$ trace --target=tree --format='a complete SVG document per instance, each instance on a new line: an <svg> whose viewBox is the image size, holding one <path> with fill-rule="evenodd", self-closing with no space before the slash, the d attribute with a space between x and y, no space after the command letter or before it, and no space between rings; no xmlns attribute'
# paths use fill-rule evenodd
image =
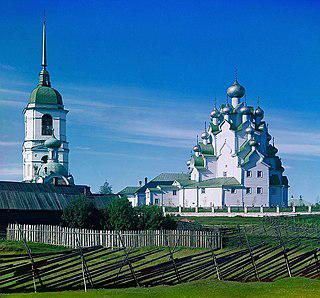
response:
<svg viewBox="0 0 320 298"><path fill-rule="evenodd" d="M134 209L129 201L126 197L123 197L119 198L115 198L111 203L107 205L106 210L108 218L108 222L107 225L111 228L109 229L122 230L132 230L136 228L137 219L137 215Z"/></svg>
<svg viewBox="0 0 320 298"><path fill-rule="evenodd" d="M100 221L102 217L99 210L95 206L93 202L85 196L83 195L71 201L63 211L62 219L64 224L69 227L76 228L97 229L101 229L101 223Z"/></svg>
<svg viewBox="0 0 320 298"><path fill-rule="evenodd" d="M112 194L112 186L107 182L109 181L105 181L105 182L100 188L99 193L102 194Z"/></svg>
<svg viewBox="0 0 320 298"><path fill-rule="evenodd" d="M163 228L164 229L175 229L177 226L176 222L172 217L168 215L165 217L160 207L155 205L151 205L149 206L142 206L137 208L138 218L138 229L143 230L154 230Z"/></svg>

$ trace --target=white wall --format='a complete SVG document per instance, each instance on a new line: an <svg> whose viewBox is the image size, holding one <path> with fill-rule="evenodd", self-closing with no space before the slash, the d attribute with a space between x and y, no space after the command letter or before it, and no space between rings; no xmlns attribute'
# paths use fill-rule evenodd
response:
<svg viewBox="0 0 320 298"><path fill-rule="evenodd" d="M25 133L25 140L23 144L23 181L32 181L35 177L35 167L41 168L40 167L42 163L41 159L46 155L48 155L48 151L46 147L38 148L34 148L34 147L42 144L46 139L50 138L50 135L42 135L42 115L48 114L52 116L53 120L53 126L55 137L62 142L61 148L59 149L58 156L59 161L68 171L69 165L69 161L68 157L69 151L66 133L67 135L66 126L66 116L68 112L67 110L54 108L51 106L29 104L27 108L24 111Z"/></svg>

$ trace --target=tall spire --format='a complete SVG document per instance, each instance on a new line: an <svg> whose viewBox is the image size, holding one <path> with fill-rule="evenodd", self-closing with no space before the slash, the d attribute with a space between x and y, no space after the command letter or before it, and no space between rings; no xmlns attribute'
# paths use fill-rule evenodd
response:
<svg viewBox="0 0 320 298"><path fill-rule="evenodd" d="M48 71L46 70L47 64L47 59L46 40L46 19L44 14L43 26L42 31L42 61L41 66L42 64L42 70L40 71L39 78L39 86L51 87L50 79Z"/></svg>
<svg viewBox="0 0 320 298"><path fill-rule="evenodd" d="M42 65L43 69L45 69L47 65L46 47L46 19L44 14L43 28L42 33Z"/></svg>

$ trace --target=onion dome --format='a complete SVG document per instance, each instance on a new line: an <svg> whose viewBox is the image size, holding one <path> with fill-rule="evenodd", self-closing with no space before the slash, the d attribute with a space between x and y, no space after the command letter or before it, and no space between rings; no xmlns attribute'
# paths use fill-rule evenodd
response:
<svg viewBox="0 0 320 298"><path fill-rule="evenodd" d="M66 168L61 164L57 162L49 162L44 164L43 165L39 171L39 176L44 177L46 177L52 174L59 176L63 176L66 177L68 176L68 172Z"/></svg>
<svg viewBox="0 0 320 298"><path fill-rule="evenodd" d="M245 103L243 107L241 107L240 112L240 113L244 115L248 115L251 114L251 110L250 107L248 107Z"/></svg>
<svg viewBox="0 0 320 298"><path fill-rule="evenodd" d="M227 89L227 95L231 98L242 98L245 94L245 88L238 83L237 78L234 83Z"/></svg>
<svg viewBox="0 0 320 298"><path fill-rule="evenodd" d="M199 145L195 145L193 148L193 151L196 152L200 152L200 146Z"/></svg>
<svg viewBox="0 0 320 298"><path fill-rule="evenodd" d="M204 139L208 139L209 137L209 135L207 131L205 131L201 134L201 138Z"/></svg>
<svg viewBox="0 0 320 298"><path fill-rule="evenodd" d="M251 126L250 126L246 128L245 132L248 134L252 134L254 131L253 127Z"/></svg>
<svg viewBox="0 0 320 298"><path fill-rule="evenodd" d="M187 166L189 167L191 163L190 161L191 160L187 161Z"/></svg>
<svg viewBox="0 0 320 298"><path fill-rule="evenodd" d="M63 104L61 95L58 91L51 87L45 86L37 86L32 92L29 99L29 103L42 104L58 105L62 105Z"/></svg>
<svg viewBox="0 0 320 298"><path fill-rule="evenodd" d="M258 144L258 143L255 139L251 139L249 142L249 145L252 146L257 146Z"/></svg>
<svg viewBox="0 0 320 298"><path fill-rule="evenodd" d="M220 117L220 113L218 109L215 107L210 114L211 118L219 118Z"/></svg>
<svg viewBox="0 0 320 298"><path fill-rule="evenodd" d="M227 115L232 113L232 108L228 105L230 104L226 104L226 106L222 109L222 113Z"/></svg>
<svg viewBox="0 0 320 298"><path fill-rule="evenodd" d="M257 117L263 117L264 115L264 111L258 106L256 110L255 108L254 115Z"/></svg>
<svg viewBox="0 0 320 298"><path fill-rule="evenodd" d="M44 142L44 145L48 148L60 148L61 144L61 141L57 139L56 139L54 135L51 136L51 137Z"/></svg>

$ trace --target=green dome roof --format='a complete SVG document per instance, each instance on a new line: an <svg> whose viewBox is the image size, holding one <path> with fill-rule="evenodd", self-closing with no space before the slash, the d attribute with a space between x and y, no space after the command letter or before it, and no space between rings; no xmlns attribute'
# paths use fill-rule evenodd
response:
<svg viewBox="0 0 320 298"><path fill-rule="evenodd" d="M61 105L63 104L61 95L58 91L53 88L46 86L38 86L32 91L29 102L31 103L44 104Z"/></svg>
<svg viewBox="0 0 320 298"><path fill-rule="evenodd" d="M68 172L66 168L61 164L57 162L49 162L44 164L43 164L39 171L39 175L44 178L52 174L53 174L66 177L68 176Z"/></svg>

